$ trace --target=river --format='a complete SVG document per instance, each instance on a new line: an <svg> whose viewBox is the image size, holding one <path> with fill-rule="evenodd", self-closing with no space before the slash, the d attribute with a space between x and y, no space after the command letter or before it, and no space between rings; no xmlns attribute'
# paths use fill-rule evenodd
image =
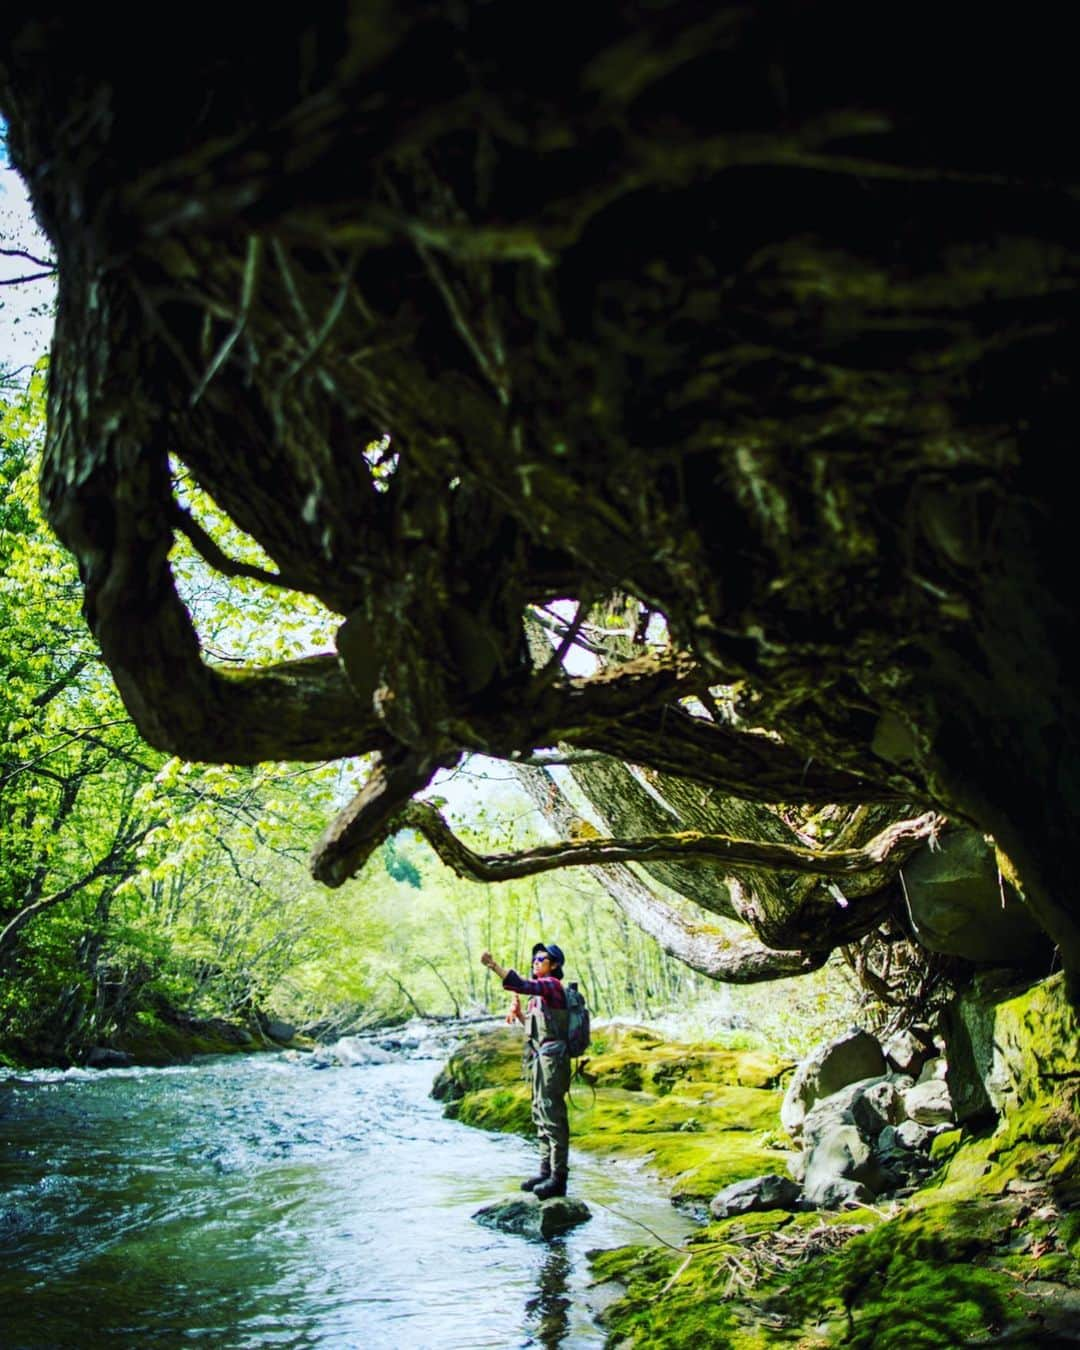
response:
<svg viewBox="0 0 1080 1350"><path fill-rule="evenodd" d="M588 1249L652 1240L643 1225L675 1244L691 1229L646 1174L578 1153L572 1157L571 1192L589 1203L594 1219L561 1239L544 1245L490 1231L470 1218L477 1208L512 1191L532 1167L535 1153L526 1139L478 1131L446 1119L429 1093L438 1064L428 1058L316 1070L311 1059L258 1054L162 1069L40 1071L0 1085L0 1338L4 1350L99 1346L444 1348L603 1346L589 1288Z"/></svg>

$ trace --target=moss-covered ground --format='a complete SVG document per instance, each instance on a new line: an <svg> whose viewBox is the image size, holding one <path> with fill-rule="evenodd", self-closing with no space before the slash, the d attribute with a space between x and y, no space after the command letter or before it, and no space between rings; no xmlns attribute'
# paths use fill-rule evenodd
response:
<svg viewBox="0 0 1080 1350"><path fill-rule="evenodd" d="M771 1212L705 1225L680 1250L635 1247L593 1254L595 1282L622 1290L603 1314L612 1345L654 1347L722 1346L740 1350L779 1345L904 1350L1002 1344L1026 1348L1080 1344L1080 1081L1057 1081L1046 1091L1029 1091L998 1129L975 1136L959 1129L940 1136L934 1153L941 1168L924 1188L900 1204L828 1214ZM784 1065L766 1055L715 1046L672 1045L644 1028L601 1029L584 1070L592 1086L575 1086L571 1117L575 1147L642 1160L669 1183L673 1197L703 1202L729 1181L786 1169L777 1116ZM518 1076L521 1037L508 1029L470 1042L449 1062L437 1090L457 1119L487 1128L531 1133L528 1089Z"/></svg>
<svg viewBox="0 0 1080 1350"><path fill-rule="evenodd" d="M765 1172L786 1170L786 1158L777 1137L781 1077L793 1066L763 1052L701 1045L673 1045L645 1028L613 1027L600 1030L572 1085L569 1106L574 1147L646 1164L669 1184L673 1199L689 1204L703 1204L728 1183ZM436 1083L435 1094L448 1102L447 1112L468 1125L531 1135L530 1090L520 1073L521 1033L509 1028L475 1037L453 1056Z"/></svg>

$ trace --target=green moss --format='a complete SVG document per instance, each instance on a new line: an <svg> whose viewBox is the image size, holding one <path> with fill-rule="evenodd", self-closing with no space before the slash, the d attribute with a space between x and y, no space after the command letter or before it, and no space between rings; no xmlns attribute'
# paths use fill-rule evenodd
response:
<svg viewBox="0 0 1080 1350"><path fill-rule="evenodd" d="M519 1084L506 1087L486 1089L470 1093L452 1104L447 1113L465 1124L478 1128L529 1135L534 1131L531 1115L531 1093L528 1084Z"/></svg>
<svg viewBox="0 0 1080 1350"><path fill-rule="evenodd" d="M508 1027L501 1027L473 1037L461 1046L452 1056L436 1078L431 1094L438 1100L451 1101L459 1099L470 1093L497 1085L509 1085L522 1081L521 1065L522 1043L520 1032Z"/></svg>
<svg viewBox="0 0 1080 1350"><path fill-rule="evenodd" d="M833 1215L755 1215L708 1226L686 1244L687 1265L674 1253L642 1253L640 1275L629 1252L624 1251L606 1272L598 1262L597 1277L617 1278L627 1292L604 1314L613 1342L629 1346L725 1345L744 1350L763 1345L846 1346L880 1350L959 1346L999 1339L1024 1348L1058 1342L1075 1320L1070 1290L1080 1287L1080 1113L1072 1086L1076 1068L1076 1037L1032 1049L1042 1024L1069 1031L1071 1012L1060 1007L1060 992L1044 986L1009 999L996 1013L1013 1065L1009 1115L994 1133L946 1132L935 1141L934 1157L945 1166L891 1218L873 1209ZM741 1137L762 1145L768 1139L715 1124L725 1151ZM662 1105L707 1107L682 1084ZM681 1156L672 1149L668 1159L683 1162L700 1135L683 1136ZM642 1097L636 1111L659 1110Z"/></svg>
<svg viewBox="0 0 1080 1350"><path fill-rule="evenodd" d="M943 1349L1001 1338L1022 1349L1049 1342L1071 1322L1070 1290L1080 1287L1080 1113L1066 1068L1075 1050L1057 1048L1017 1074L1010 1115L995 1132L948 1131L935 1140L934 1157L944 1166L892 1216L874 1207L836 1214L757 1214L707 1225L679 1250L648 1248L593 1254L595 1282L616 1282L624 1292L603 1314L613 1344L654 1348L719 1345L739 1350L786 1344L807 1349L842 1345L870 1350ZM701 1201L734 1180L785 1169L786 1155L774 1147L780 1094L773 1086L785 1066L723 1047L674 1045L641 1028L603 1029L587 1067L593 1085L575 1084L570 1107L574 1145L599 1153L641 1160L665 1180L674 1196ZM530 1134L527 1085L517 1079L520 1040L512 1035L468 1059L475 1084L456 1105L462 1120ZM1033 1034L1029 1012L1041 1010L1058 1026L1044 991L1025 993L1002 1019L1015 1030L1015 1063L1023 1060L1022 1034Z"/></svg>
<svg viewBox="0 0 1080 1350"><path fill-rule="evenodd" d="M151 1011L137 1012L121 1035L116 1038L115 1047L131 1055L136 1063L150 1065L166 1065L186 1061L196 1055L246 1053L263 1048L263 1043L249 1030L221 1020L209 1021L165 1017Z"/></svg>
<svg viewBox="0 0 1080 1350"><path fill-rule="evenodd" d="M670 1346L700 1343L747 1347L790 1343L805 1347L842 1345L862 1348L953 1347L1013 1329L1011 1343L1023 1345L1022 1330L1030 1310L1021 1291L1025 1281L1063 1271L1062 1256L1014 1259L1012 1271L989 1260L1004 1228L997 1206L972 1204L965 1210L951 1205L883 1223L873 1211L860 1211L857 1226L849 1216L834 1216L828 1225L817 1215L767 1214L711 1225L688 1244L689 1262L683 1266L675 1253L642 1253L641 1278L627 1249L593 1265L597 1280L619 1280L626 1295L608 1308L604 1318L614 1341L624 1345Z"/></svg>
<svg viewBox="0 0 1080 1350"><path fill-rule="evenodd" d="M675 1199L704 1202L725 1185L760 1173L785 1170L786 1154L766 1142L774 1136L781 1096L778 1091L741 1084L771 1081L785 1066L757 1051L745 1053L707 1047L672 1045L644 1027L611 1027L595 1038L603 1053L584 1062L586 1078L575 1079L569 1099L572 1138L576 1147L610 1156L642 1161L667 1182ZM528 1135L532 1132L528 1086L520 1077L521 1034L508 1028L476 1036L459 1050L436 1081L434 1095L450 1100L449 1113L466 1124Z"/></svg>
<svg viewBox="0 0 1080 1350"><path fill-rule="evenodd" d="M941 1164L949 1160L956 1152L960 1146L964 1136L964 1132L961 1128L942 1132L931 1141L930 1157L933 1162Z"/></svg>

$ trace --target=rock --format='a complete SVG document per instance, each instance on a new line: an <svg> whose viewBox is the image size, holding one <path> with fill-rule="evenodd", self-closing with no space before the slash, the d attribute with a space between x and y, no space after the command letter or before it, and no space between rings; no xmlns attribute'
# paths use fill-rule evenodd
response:
<svg viewBox="0 0 1080 1350"><path fill-rule="evenodd" d="M292 1024L276 1018L268 1017L263 1020L263 1030L270 1039L284 1043L293 1040L297 1033L297 1028Z"/></svg>
<svg viewBox="0 0 1080 1350"><path fill-rule="evenodd" d="M907 1119L896 1129L896 1141L904 1149L915 1152L928 1151L934 1137L934 1131L914 1119Z"/></svg>
<svg viewBox="0 0 1080 1350"><path fill-rule="evenodd" d="M804 1183L804 1196L816 1204L822 1203L817 1197L824 1193L829 1183L837 1179L853 1180L863 1185L871 1195L885 1188L888 1181L868 1141L864 1139L855 1125L838 1125L824 1132L808 1155Z"/></svg>
<svg viewBox="0 0 1080 1350"><path fill-rule="evenodd" d="M901 1096L895 1085L886 1079L868 1085L855 1095L851 1103L850 1112L854 1122L864 1137L877 1138L885 1127L897 1124L904 1118L904 1109Z"/></svg>
<svg viewBox="0 0 1080 1350"><path fill-rule="evenodd" d="M128 1052L105 1047L93 1047L87 1053L85 1063L88 1068L103 1069L127 1067L133 1064L135 1058Z"/></svg>
<svg viewBox="0 0 1080 1350"><path fill-rule="evenodd" d="M803 1198L803 1208L808 1209L818 1208L822 1209L835 1210L851 1206L872 1204L874 1197L865 1185L854 1180L843 1178L826 1179L813 1193L805 1190Z"/></svg>
<svg viewBox="0 0 1080 1350"><path fill-rule="evenodd" d="M894 1034L883 1047L886 1059L891 1068L901 1074L917 1078L926 1062L936 1054L932 1039L920 1035L913 1029L905 1029Z"/></svg>
<svg viewBox="0 0 1080 1350"><path fill-rule="evenodd" d="M1008 1112L1014 1105L1045 1090L1047 1084L1075 1077L1080 1059L1080 1017L1066 998L1063 977L1060 973L1031 987L1008 986L996 972L982 976L947 1010L946 1035L949 1052L948 1083L958 1122L968 1124Z"/></svg>
<svg viewBox="0 0 1080 1350"><path fill-rule="evenodd" d="M894 1124L905 1118L901 1096L892 1082L885 1078L871 1078L856 1082L818 1101L808 1112L803 1122L802 1141L804 1150L810 1150L825 1131L839 1125L856 1125L864 1138L870 1143L886 1124Z"/></svg>
<svg viewBox="0 0 1080 1350"><path fill-rule="evenodd" d="M939 838L935 846L922 848L905 863L903 871L904 889L912 925L918 941L928 949L983 964L1016 965L1049 957L1050 942L1033 920L1019 895L1000 875L994 850L978 830L964 828L949 831Z"/></svg>
<svg viewBox="0 0 1080 1350"><path fill-rule="evenodd" d="M944 1057L935 1056L925 1061L916 1081L920 1083L946 1079L948 1071L947 1061Z"/></svg>
<svg viewBox="0 0 1080 1350"><path fill-rule="evenodd" d="M800 1187L795 1181L777 1174L768 1174L760 1177L744 1180L725 1187L710 1202L709 1211L715 1219L722 1219L753 1212L773 1210L795 1210L800 1196Z"/></svg>
<svg viewBox="0 0 1080 1350"><path fill-rule="evenodd" d="M924 1125L935 1125L954 1121L954 1111L947 1084L943 1080L935 1079L919 1083L902 1094L903 1107L910 1119Z"/></svg>
<svg viewBox="0 0 1080 1350"><path fill-rule="evenodd" d="M814 1051L798 1068L785 1095L780 1114L782 1126L794 1140L801 1138L805 1116L816 1102L859 1080L883 1077L886 1071L886 1063L879 1043L871 1034L857 1028Z"/></svg>
<svg viewBox="0 0 1080 1350"><path fill-rule="evenodd" d="M483 1207L472 1215L473 1219L484 1226L535 1240L547 1239L588 1221L592 1213L582 1201L566 1197L556 1198L541 1203L532 1196L524 1197L513 1196Z"/></svg>
<svg viewBox="0 0 1080 1350"><path fill-rule="evenodd" d="M346 1067L395 1062L395 1055L378 1045L355 1037L344 1037L329 1048L329 1054L332 1060Z"/></svg>

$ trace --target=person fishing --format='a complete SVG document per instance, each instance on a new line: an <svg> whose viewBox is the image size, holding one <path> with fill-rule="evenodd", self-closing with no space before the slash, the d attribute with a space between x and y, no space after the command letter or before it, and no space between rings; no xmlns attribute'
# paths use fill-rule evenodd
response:
<svg viewBox="0 0 1080 1350"><path fill-rule="evenodd" d="M568 1022L567 999L562 980L565 957L560 947L552 943L536 943L532 950L531 978L525 979L514 970L501 967L487 950L481 954L480 962L502 980L503 987L513 994L507 1022L522 1022L526 1028L525 1065L531 1082L532 1116L537 1132L540 1155L539 1173L522 1182L522 1188L542 1200L567 1194L569 1126L566 1098L570 1084L570 1058L567 1040ZM529 995L527 1007L522 1011L521 995Z"/></svg>

